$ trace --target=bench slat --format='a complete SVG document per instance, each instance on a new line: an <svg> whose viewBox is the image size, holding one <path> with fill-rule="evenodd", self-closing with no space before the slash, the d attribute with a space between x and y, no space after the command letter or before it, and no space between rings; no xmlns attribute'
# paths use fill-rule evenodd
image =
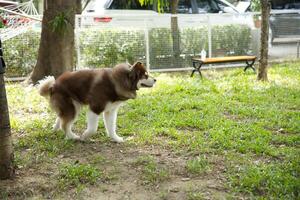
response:
<svg viewBox="0 0 300 200"><path fill-rule="evenodd" d="M254 69L253 65L256 59L256 56L229 56L227 57L221 57L207 58L204 60L203 60L199 57L193 57L192 60L193 66L194 68L192 72L191 77L194 75L194 72L199 72L199 74L202 78L201 69L202 65L207 64L219 63L230 62L239 62L246 61L246 66L244 69L245 72L248 68L252 68L255 73L255 67Z"/></svg>
<svg viewBox="0 0 300 200"><path fill-rule="evenodd" d="M247 61L254 60L257 58L254 56L231 56L227 57L221 57L207 58L203 61L200 59L202 58L191 58L195 61L202 61L202 62L206 64L213 63L231 62L243 61Z"/></svg>

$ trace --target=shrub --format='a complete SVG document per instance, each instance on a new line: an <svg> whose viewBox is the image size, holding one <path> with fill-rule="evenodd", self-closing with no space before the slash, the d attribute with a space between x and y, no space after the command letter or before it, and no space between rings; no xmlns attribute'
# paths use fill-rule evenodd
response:
<svg viewBox="0 0 300 200"><path fill-rule="evenodd" d="M17 76L25 76L29 74L32 70L36 63L37 56L39 44L40 32L34 31L31 31L24 33L13 38L5 41L3 43L3 51L5 61L7 65L6 74L6 75L10 77Z"/></svg>
<svg viewBox="0 0 300 200"><path fill-rule="evenodd" d="M238 25L229 25L225 26L214 26L212 29L212 52L213 56L228 55L244 55L249 53L250 47L251 37L250 30L251 29L246 26Z"/></svg>
<svg viewBox="0 0 300 200"><path fill-rule="evenodd" d="M118 30L104 30L86 29L80 33L80 44L81 57L82 59L81 64L85 67L97 68L102 67L111 67L118 63L127 61L131 63L137 60L143 59L145 52L144 36L144 32L139 31L135 30L126 30L122 31Z"/></svg>
<svg viewBox="0 0 300 200"><path fill-rule="evenodd" d="M91 29L82 29L79 36L80 42L80 66L94 68L111 67L118 63L127 61L132 64L135 60L146 61L146 49L145 34L143 30L101 29ZM150 64L152 69L156 69L178 67L191 67L191 57L199 54L204 47L208 52L208 39L207 35L208 31L207 26L194 28L185 28L180 31L181 37L180 47L181 49L181 56L179 61L178 59L176 65L172 66L173 53L172 36L170 28L154 28L149 31L149 42ZM36 62L40 37L40 32L34 31L29 31L3 43L5 60L7 64L7 76L26 76L31 72ZM239 55L251 53L250 45L251 39L250 28L242 25L228 25L224 26L212 26L212 50L213 56L235 55Z"/></svg>

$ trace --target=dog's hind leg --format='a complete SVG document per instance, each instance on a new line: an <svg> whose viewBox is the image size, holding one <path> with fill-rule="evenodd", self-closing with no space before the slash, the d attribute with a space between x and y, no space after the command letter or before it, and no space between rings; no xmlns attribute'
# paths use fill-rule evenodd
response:
<svg viewBox="0 0 300 200"><path fill-rule="evenodd" d="M81 137L81 140L84 140L95 134L97 130L98 126L99 115L95 113L91 110L88 110L87 113L87 128Z"/></svg>
<svg viewBox="0 0 300 200"><path fill-rule="evenodd" d="M80 108L79 104L77 104L69 98L66 98L65 96L64 100L57 102L55 107L58 114L60 126L62 128L66 135L66 139L73 139L77 140L81 138L80 137L72 132L72 127L75 120L79 112ZM58 96L57 94L57 98L58 100ZM63 96L60 97L63 98Z"/></svg>
<svg viewBox="0 0 300 200"><path fill-rule="evenodd" d="M57 117L55 122L53 126L53 131L56 131L60 129L60 124L61 126L60 119L61 118Z"/></svg>
<svg viewBox="0 0 300 200"><path fill-rule="evenodd" d="M81 107L79 103L73 100L67 95L58 91L52 94L50 98L50 104L53 109L57 114L58 118L54 127L55 128L59 127L64 131L66 135L66 139L80 139L80 137L72 132L72 126L79 112Z"/></svg>
<svg viewBox="0 0 300 200"><path fill-rule="evenodd" d="M116 134L116 126L117 114L118 108L116 108L109 111L104 112L103 114L105 127L108 134L114 141L119 143L124 141L124 139Z"/></svg>
<svg viewBox="0 0 300 200"><path fill-rule="evenodd" d="M74 119L68 119L62 118L61 121L61 126L64 131L66 135L66 139L70 139L79 140L80 138L79 136L72 132L72 128L74 121Z"/></svg>

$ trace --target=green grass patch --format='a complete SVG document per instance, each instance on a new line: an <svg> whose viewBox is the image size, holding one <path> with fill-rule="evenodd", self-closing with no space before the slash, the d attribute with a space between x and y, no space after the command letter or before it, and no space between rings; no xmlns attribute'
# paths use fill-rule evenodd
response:
<svg viewBox="0 0 300 200"><path fill-rule="evenodd" d="M102 174L102 172L97 168L88 164L84 164L76 163L75 164L71 163L66 163L68 164L62 164L59 168L59 185L62 189L66 188L71 187L79 188L84 185L94 184L101 178Z"/></svg>
<svg viewBox="0 0 300 200"><path fill-rule="evenodd" d="M208 160L205 156L199 156L199 157L192 159L188 161L187 160L186 166L187 172L193 175L200 175L206 172L210 169L210 166Z"/></svg>
<svg viewBox="0 0 300 200"><path fill-rule="evenodd" d="M142 167L141 174L142 179L144 184L149 185L155 185L167 180L169 178L169 174L168 170L164 167L159 165L154 159L153 157L149 156L142 156L137 158L133 165L137 167L139 166Z"/></svg>
<svg viewBox="0 0 300 200"><path fill-rule="evenodd" d="M200 192L191 191L187 192L187 200L203 200L205 199L205 195L202 193Z"/></svg>
<svg viewBox="0 0 300 200"><path fill-rule="evenodd" d="M243 166L240 171L235 172L231 177L232 179L233 187L237 189L239 192L243 192L249 194L254 194L262 196L267 196L268 198L283 199L295 199L299 198L300 193L300 183L299 176L300 172L299 163L293 162L295 163L273 163L268 165L264 164L255 165Z"/></svg>
<svg viewBox="0 0 300 200"><path fill-rule="evenodd" d="M141 89L138 93L138 98L127 102L119 111L117 131L119 135L134 138L127 142L129 148L138 145L153 145L176 152L192 152L188 155L215 155L224 159L224 163L217 163L225 169L223 173L226 178L227 192L236 192L238 196L243 196L257 198L277 198L288 199L299 198L300 134L300 62L293 62L273 65L269 70L269 82L257 82L255 73L245 73L240 69L236 69L221 71L203 71L205 77L201 79L197 76L190 78L188 74L155 74L157 85L151 89ZM56 117L49 108L46 100L40 97L35 88L25 88L20 84L7 84L7 90L12 130L15 138L14 143L17 158L16 163L27 169L30 165L45 162L52 162L50 158L54 158L63 153L72 153L73 148L79 146L74 142L64 140L64 134L60 131L54 133L51 129ZM140 169L142 180L147 184L154 185L169 178L169 173L166 166L158 162L152 157L140 157L132 165ZM67 185L79 184L86 181L93 184L93 180L85 177L95 177L93 167L74 165L74 170L70 165L70 173L60 169L61 178L67 181L63 183ZM190 156L186 167L190 174L200 174L208 170L215 171L214 162L209 163L205 157L201 157L194 159ZM104 125L100 120L98 134L94 138L96 143L110 143L105 134ZM80 135L86 127L85 113L81 113L73 130ZM86 159L93 165L108 164L112 159L108 157L95 156ZM101 172L97 177L101 177Z"/></svg>

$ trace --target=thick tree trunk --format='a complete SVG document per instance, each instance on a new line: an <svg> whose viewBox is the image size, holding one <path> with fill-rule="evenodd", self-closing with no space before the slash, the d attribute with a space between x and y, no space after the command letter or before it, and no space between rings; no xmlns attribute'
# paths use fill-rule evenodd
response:
<svg viewBox="0 0 300 200"><path fill-rule="evenodd" d="M82 0L76 0L76 14L81 14L82 12L82 8L83 10L82 5Z"/></svg>
<svg viewBox="0 0 300 200"><path fill-rule="evenodd" d="M171 19L171 30L172 34L173 48L174 57L173 62L173 66L179 65L180 65L180 33L178 25L178 20L177 16L172 16ZM172 0L171 3L171 12L172 14L176 14L177 13L178 1L179 0ZM178 67L180 66L176 66Z"/></svg>
<svg viewBox="0 0 300 200"><path fill-rule="evenodd" d="M268 1L268 0L261 0L262 23L261 26L261 41L259 67L257 79L263 81L268 81L267 71L268 63L268 45L269 29L269 25L270 5Z"/></svg>
<svg viewBox="0 0 300 200"><path fill-rule="evenodd" d="M65 71L72 71L74 64L74 35L75 13L77 8L76 1L72 0L45 0L45 8L42 23L42 29L41 38L38 55L37 63L32 73L29 81L35 83L46 76L51 75L57 77ZM66 24L64 28L61 32L53 30L53 26L51 26L51 21L57 16L62 14L60 13L64 13Z"/></svg>
<svg viewBox="0 0 300 200"><path fill-rule="evenodd" d="M0 179L7 179L13 177L14 173L13 158L13 152L11 136L9 117L7 101L6 94L4 78L3 74L0 74Z"/></svg>

